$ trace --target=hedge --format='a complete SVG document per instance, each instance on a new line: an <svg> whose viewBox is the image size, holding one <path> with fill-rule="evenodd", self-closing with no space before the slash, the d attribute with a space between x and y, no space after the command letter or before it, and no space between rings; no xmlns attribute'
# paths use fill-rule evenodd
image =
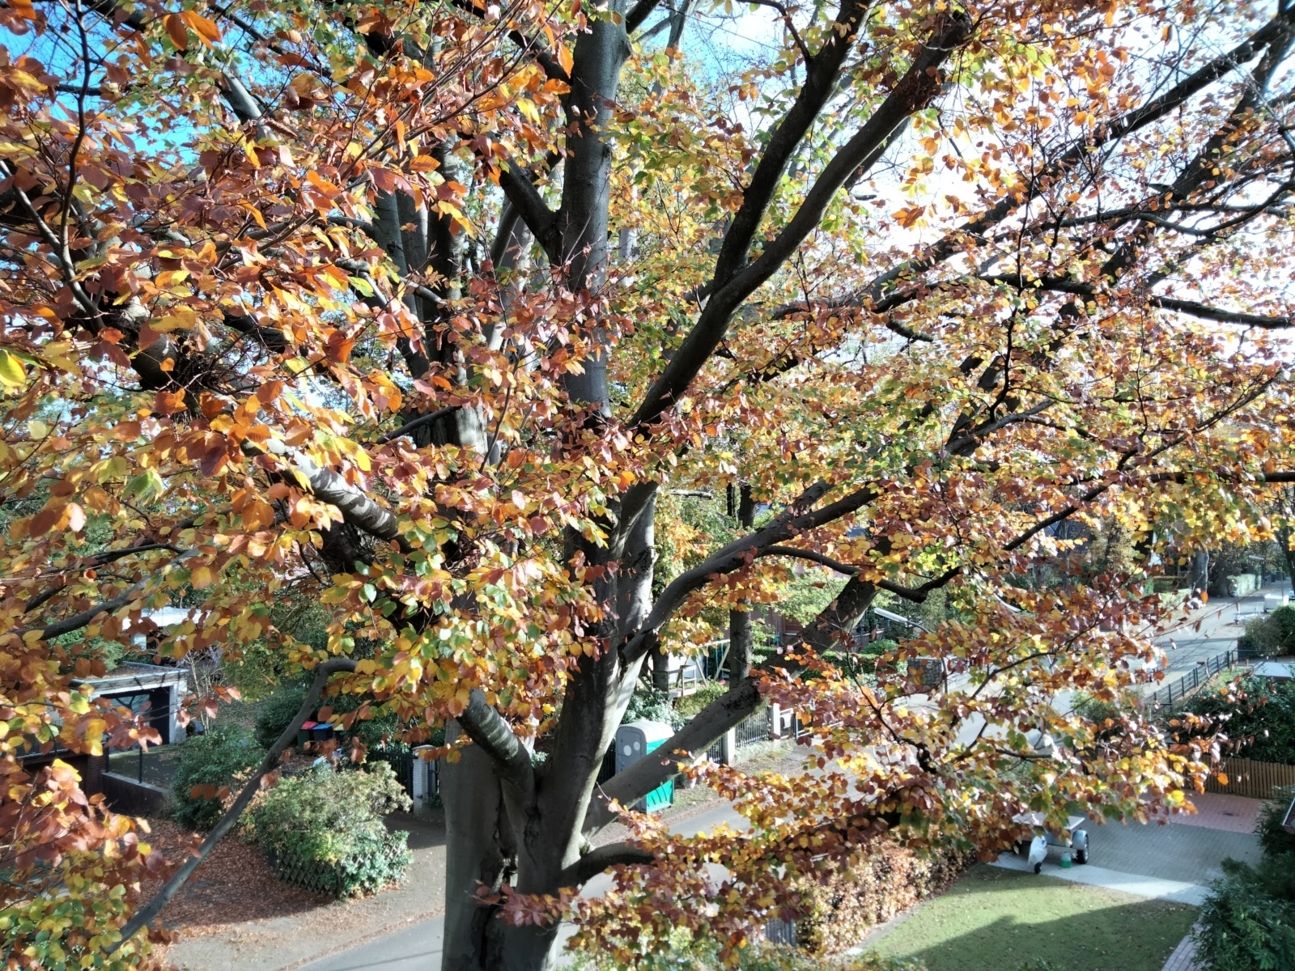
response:
<svg viewBox="0 0 1295 971"><path fill-rule="evenodd" d="M937 855L923 855L893 844L883 843L857 865L835 871L825 882L808 884L801 889L804 916L797 921L797 943L803 950L816 955L831 954L855 946L869 929L890 919L913 905L942 892L974 861L974 855L955 851Z"/></svg>
<svg viewBox="0 0 1295 971"><path fill-rule="evenodd" d="M1292 971L1295 967L1295 837L1281 829L1281 822L1295 790L1282 791L1262 809L1255 828L1265 855L1256 868L1227 859L1223 865L1225 876L1211 884L1210 893L1201 909L1196 936L1198 963L1207 971Z"/></svg>
<svg viewBox="0 0 1295 971"><path fill-rule="evenodd" d="M1225 733L1233 744L1227 754L1260 761L1288 764L1295 764L1295 679L1276 679L1247 677L1215 691L1205 691L1191 698L1184 706L1183 710L1209 719L1216 729Z"/></svg>

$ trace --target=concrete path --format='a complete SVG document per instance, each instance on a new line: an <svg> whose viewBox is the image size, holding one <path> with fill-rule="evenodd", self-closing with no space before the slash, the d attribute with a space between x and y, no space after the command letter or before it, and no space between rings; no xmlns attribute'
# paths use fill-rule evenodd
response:
<svg viewBox="0 0 1295 971"><path fill-rule="evenodd" d="M1189 934L1183 938L1167 959L1161 971L1198 971L1199 966L1197 962L1195 936L1198 928L1194 926Z"/></svg>
<svg viewBox="0 0 1295 971"><path fill-rule="evenodd" d="M1167 899L1197 905L1203 901L1209 883L1222 875L1222 861L1229 858L1252 864L1259 862L1262 854L1252 829L1261 801L1208 793L1195 796L1198 814L1175 816L1167 824L1085 824L1090 840L1090 858L1096 862L1063 869L1059 850L1051 851L1042 871L1057 878L1118 890L1144 897ZM1002 855L995 864L1008 869L1029 870L1025 858L1010 853Z"/></svg>
<svg viewBox="0 0 1295 971"><path fill-rule="evenodd" d="M1206 892L1205 888L1198 884L1146 877L1092 865L1073 865L1067 869L1058 865L1051 856L1043 869L1047 875L1071 882L1106 888L1145 898L1165 900L1198 906L1203 902ZM992 865L1004 869L1028 872L1033 869L1024 857L1005 852Z"/></svg>
<svg viewBox="0 0 1295 971"><path fill-rule="evenodd" d="M346 952L301 966L304 971L427 971L440 968L443 939L443 921L440 917L412 924L405 930L383 936Z"/></svg>

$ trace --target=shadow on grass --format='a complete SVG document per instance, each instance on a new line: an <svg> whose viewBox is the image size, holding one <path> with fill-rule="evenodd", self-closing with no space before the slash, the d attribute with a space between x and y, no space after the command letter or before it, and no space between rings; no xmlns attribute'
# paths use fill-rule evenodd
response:
<svg viewBox="0 0 1295 971"><path fill-rule="evenodd" d="M872 943L871 949L887 956L919 959L932 971L1016 971L1023 966L1042 961L1050 971L1160 971L1166 958L1194 923L1196 908L1187 905L1137 898L1118 892L1020 872L977 867L964 876L948 893L923 905L917 912Z"/></svg>

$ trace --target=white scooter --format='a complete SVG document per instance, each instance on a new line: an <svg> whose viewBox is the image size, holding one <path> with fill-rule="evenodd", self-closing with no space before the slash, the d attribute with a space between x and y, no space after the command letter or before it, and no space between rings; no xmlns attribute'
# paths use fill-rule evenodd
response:
<svg viewBox="0 0 1295 971"><path fill-rule="evenodd" d="M1019 840L1015 846L1018 853L1025 849L1027 862L1035 874L1040 873L1050 848L1059 848L1068 853L1077 865L1089 863L1089 835L1087 831L1079 828L1086 821L1085 817L1076 815L1067 817L1067 828L1060 832L1046 828L1043 814L1027 813L1014 818L1014 822L1033 827L1035 834L1028 844Z"/></svg>

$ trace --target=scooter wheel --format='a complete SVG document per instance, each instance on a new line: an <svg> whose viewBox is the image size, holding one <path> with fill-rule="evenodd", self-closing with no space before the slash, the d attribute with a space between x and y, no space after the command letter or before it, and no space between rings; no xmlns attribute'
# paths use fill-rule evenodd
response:
<svg viewBox="0 0 1295 971"><path fill-rule="evenodd" d="M1037 876L1041 872L1042 864L1040 863L1035 863L1033 867L1033 871Z"/></svg>

